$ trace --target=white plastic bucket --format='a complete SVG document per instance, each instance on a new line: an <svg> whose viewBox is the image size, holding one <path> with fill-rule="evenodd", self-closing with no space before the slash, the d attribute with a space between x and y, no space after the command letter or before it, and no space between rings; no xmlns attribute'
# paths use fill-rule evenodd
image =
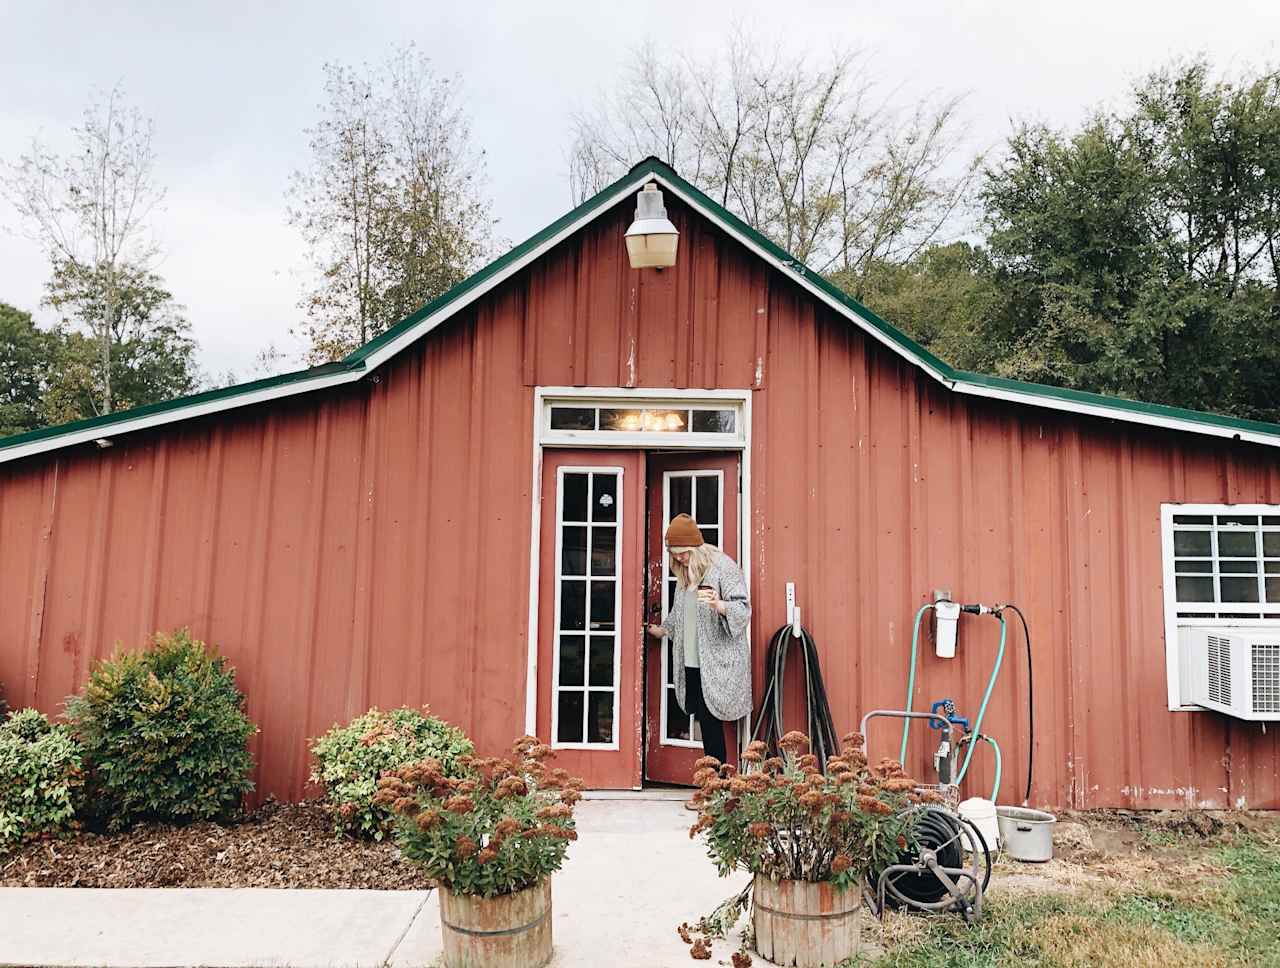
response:
<svg viewBox="0 0 1280 968"><path fill-rule="evenodd" d="M990 800L979 797L972 797L960 803L958 809L960 816L969 821L979 830L990 853L994 855L998 849L1000 832L998 822L996 805Z"/></svg>
<svg viewBox="0 0 1280 968"><path fill-rule="evenodd" d="M1053 853L1052 832L1057 819L1054 815L1043 811L1017 807L1001 806L997 808L998 825L1005 852L1016 860L1030 862L1045 862L1051 860Z"/></svg>

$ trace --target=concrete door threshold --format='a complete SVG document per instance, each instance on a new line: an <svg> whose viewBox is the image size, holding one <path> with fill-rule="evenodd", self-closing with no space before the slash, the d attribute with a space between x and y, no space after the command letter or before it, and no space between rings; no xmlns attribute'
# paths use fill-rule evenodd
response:
<svg viewBox="0 0 1280 968"><path fill-rule="evenodd" d="M683 801L689 799L693 792L693 789L651 788L645 788L637 790L588 790L583 792L583 799L590 800L651 801Z"/></svg>

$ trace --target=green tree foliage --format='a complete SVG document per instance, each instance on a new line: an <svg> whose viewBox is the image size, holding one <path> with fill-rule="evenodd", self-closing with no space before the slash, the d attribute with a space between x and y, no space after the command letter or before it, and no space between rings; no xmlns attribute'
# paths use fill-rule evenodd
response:
<svg viewBox="0 0 1280 968"><path fill-rule="evenodd" d="M290 222L301 231L316 272L315 284L300 304L309 318L302 328L313 363L336 359L375 336L465 278L490 253L494 223L488 198L483 195L484 156L471 146L469 121L462 107L458 81L437 76L424 55L409 45L375 68L354 69L334 62L324 66L326 103L320 121L308 131L311 153L310 165L292 176Z"/></svg>
<svg viewBox="0 0 1280 968"><path fill-rule="evenodd" d="M1002 298L980 322L977 345L988 350L976 366L1012 377L1263 419L1280 419L1280 89L1280 73L1264 73L1234 81L1214 78L1207 64L1200 61L1169 67L1141 81L1123 110L1096 114L1074 134L1025 125L1011 137L1004 159L987 170L980 195L985 211L993 280Z"/></svg>
<svg viewBox="0 0 1280 968"><path fill-rule="evenodd" d="M863 278L856 282L865 303L953 365L963 369L981 369L990 362L984 335L988 322L999 315L1005 301L996 283L989 253L964 241L929 247L907 263L872 262ZM851 292L856 284L845 275L837 272L831 280Z"/></svg>
<svg viewBox="0 0 1280 968"><path fill-rule="evenodd" d="M30 314L0 302L0 437L24 432L44 424L44 394L56 354L55 349L56 337L36 327Z"/></svg>
<svg viewBox="0 0 1280 968"><path fill-rule="evenodd" d="M65 315L52 328L37 327L30 314L0 302L0 437L100 415L103 397L103 359L94 336L80 327L78 319L101 310L91 282L83 284L74 268L64 265L49 283L49 304ZM114 405L126 408L162 401L196 391L201 382L190 325L156 276L143 270L124 273L119 308L110 330L110 371Z"/></svg>
<svg viewBox="0 0 1280 968"><path fill-rule="evenodd" d="M73 829L84 779L81 748L66 726L50 723L45 715L32 708L13 712L0 726L0 851L26 839L54 835Z"/></svg>
<svg viewBox="0 0 1280 968"><path fill-rule="evenodd" d="M256 729L243 712L244 698L225 659L211 654L184 629L157 635L147 650L120 653L94 666L83 693L66 701L67 721L83 745L88 766L87 813L95 823L110 830L122 830L144 820L179 822L225 818L238 811L243 794L253 788L249 778L253 763L245 743Z"/></svg>
<svg viewBox="0 0 1280 968"><path fill-rule="evenodd" d="M111 270L113 281L107 284L102 267L88 267L68 261L57 261L47 288L47 304L62 315L61 377L51 384L46 413L55 423L99 414L105 386L110 385L113 406L123 410L195 392L201 382L190 324L158 274L128 265ZM104 334L109 342L109 379L104 381L96 334Z"/></svg>

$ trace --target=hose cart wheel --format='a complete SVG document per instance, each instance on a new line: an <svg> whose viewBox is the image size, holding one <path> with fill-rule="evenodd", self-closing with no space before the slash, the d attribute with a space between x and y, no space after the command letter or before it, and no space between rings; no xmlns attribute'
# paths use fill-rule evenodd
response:
<svg viewBox="0 0 1280 968"><path fill-rule="evenodd" d="M872 875L869 886L874 885L873 909L881 916L886 907L915 909L930 912L955 912L970 921L980 918L982 898L991 876L991 856L983 835L973 823L945 809L930 804L911 807L907 815L914 815L910 848L899 857L897 862Z"/></svg>

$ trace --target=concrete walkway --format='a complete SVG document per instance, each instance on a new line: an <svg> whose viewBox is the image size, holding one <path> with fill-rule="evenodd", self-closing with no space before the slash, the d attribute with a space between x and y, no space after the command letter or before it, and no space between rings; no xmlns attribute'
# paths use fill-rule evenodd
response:
<svg viewBox="0 0 1280 968"><path fill-rule="evenodd" d="M441 958L439 916L434 892L180 889L122 890L0 888L0 965L124 968L247 968L261 966L300 968L370 968L374 966L433 966ZM571 845L566 867L553 878L555 968L603 968L614 965L653 968L694 965L674 929L682 921L694 921L747 882L744 874L720 880L701 843L687 838L693 816L674 800L605 799L584 801L578 809L580 840ZM716 945L711 964L728 960L737 938Z"/></svg>

